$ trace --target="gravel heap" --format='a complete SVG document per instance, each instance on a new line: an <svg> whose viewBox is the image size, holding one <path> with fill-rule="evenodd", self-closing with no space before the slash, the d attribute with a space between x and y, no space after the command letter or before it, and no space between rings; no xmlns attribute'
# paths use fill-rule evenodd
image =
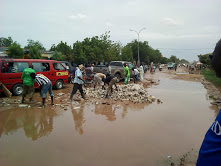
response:
<svg viewBox="0 0 221 166"><path fill-rule="evenodd" d="M115 86L113 86L113 93L111 93L109 94L109 98L116 101L130 101L136 103L154 102L156 100L154 96L148 96L147 90L142 86L144 85L136 84L130 84L126 85L117 85L118 89L118 92L115 88ZM101 88L92 89L94 88L89 88L85 90L86 93L88 98L92 98L96 99L105 98L106 92L106 90L102 90ZM158 101L160 101L159 98Z"/></svg>

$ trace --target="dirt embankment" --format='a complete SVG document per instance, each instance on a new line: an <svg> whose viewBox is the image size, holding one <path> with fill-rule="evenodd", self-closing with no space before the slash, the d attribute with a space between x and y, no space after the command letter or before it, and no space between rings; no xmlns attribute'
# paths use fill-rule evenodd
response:
<svg viewBox="0 0 221 166"><path fill-rule="evenodd" d="M203 77L204 76L200 74L200 70L194 71L190 71L186 68L184 67L180 67L176 70L178 71L172 70L167 70L166 72L169 74L171 74L173 79L179 79L183 80L190 81L200 82Z"/></svg>
<svg viewBox="0 0 221 166"><path fill-rule="evenodd" d="M218 111L220 108L221 110L221 94L220 87L217 87L212 83L204 79L203 75L200 74L200 70L194 71L189 71L187 68L181 67L176 71L172 70L165 71L169 74L173 76L172 77L173 79L177 79L189 81L200 82L204 85L205 89L207 89L208 97L214 100L211 103L212 105L217 106Z"/></svg>

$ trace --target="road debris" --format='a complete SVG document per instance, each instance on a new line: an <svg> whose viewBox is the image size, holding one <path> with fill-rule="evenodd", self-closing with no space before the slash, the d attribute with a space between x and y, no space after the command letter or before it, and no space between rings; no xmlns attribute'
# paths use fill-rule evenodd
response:
<svg viewBox="0 0 221 166"><path fill-rule="evenodd" d="M30 106L27 104L20 104L19 107L22 108Z"/></svg>
<svg viewBox="0 0 221 166"><path fill-rule="evenodd" d="M147 91L143 86L144 85L136 84L129 84L127 85L118 85L118 91L114 90L113 93L110 94L110 99L117 101L123 101L121 102L130 101L134 103L138 103L153 102L156 100L154 96L148 96L148 92ZM102 90L101 88L92 89L94 88L89 88L85 90L86 93L89 98L97 98L95 99L105 98L106 92L106 90ZM94 103L97 104L98 104L98 102Z"/></svg>

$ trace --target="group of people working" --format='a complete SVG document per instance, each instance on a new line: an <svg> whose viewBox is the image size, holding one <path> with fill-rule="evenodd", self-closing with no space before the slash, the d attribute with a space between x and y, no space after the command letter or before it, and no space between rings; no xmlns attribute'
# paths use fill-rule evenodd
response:
<svg viewBox="0 0 221 166"><path fill-rule="evenodd" d="M139 81L143 81L144 70L142 65L140 65L139 68L137 68L133 67L132 70L133 78L135 84L137 82L135 81L141 80ZM125 81L125 85L129 84L128 83L129 78L130 80L130 73L129 68L125 62L124 67L124 72L126 76Z"/></svg>
<svg viewBox="0 0 221 166"><path fill-rule="evenodd" d="M116 86L117 78L117 77L109 75L111 74L96 73L94 76L94 89L95 89L98 83L102 85L102 89L106 89L105 88L106 83L108 86L106 94L106 97L108 97L108 95L111 89L111 92L113 92L113 86L114 84L117 90L117 84ZM71 101L72 100L75 93L76 95L77 90L79 90L83 99L85 99L85 95L83 91L83 84L85 81L83 80L83 76L82 72L84 68L84 66L82 65L80 65L75 68L74 84L72 92L70 96Z"/></svg>
<svg viewBox="0 0 221 166"><path fill-rule="evenodd" d="M35 70L34 70L32 65L30 65L29 68L24 69L21 79L23 80L23 84L22 103L26 102L25 101L26 96L28 92L30 96L30 102L34 101L33 100L33 96L35 91L34 84L36 81L40 88L40 93L42 97L42 106L45 106L45 100L47 91L49 91L49 93L51 97L51 103L53 106L53 99L52 84L51 82L45 75L41 74L36 74ZM113 86L115 85L116 90L118 90L116 83L117 83L118 79L116 76L112 76L108 73L105 74L101 73L96 73L94 76L94 87L95 89L98 83L103 87L101 88L105 90L105 85L109 85L108 86L106 93L106 98L107 98L111 90L111 94L113 91ZM84 70L84 66L83 65L79 65L74 67L74 84L72 92L70 96L71 101L72 100L74 95L79 90L83 99L85 99L85 95L83 89L83 85L84 83L82 71ZM139 70L132 67L132 71L134 76L134 81L135 83L138 79L143 80L143 67L141 66L140 65ZM125 82L124 80L125 85L129 84L130 76L130 72L129 68L125 62L124 67Z"/></svg>
<svg viewBox="0 0 221 166"><path fill-rule="evenodd" d="M47 91L49 91L49 93L51 97L51 104L54 105L53 100L52 84L51 82L47 77L42 74L36 74L35 70L33 69L33 65L30 65L29 68L24 69L23 73L21 78L23 82L23 88L22 99L22 103L26 102L25 101L25 98L28 93L29 93L30 99L29 99L31 103L33 101L33 97L35 90L34 86L34 82L37 82L38 86L39 84L40 91L39 91L42 97L42 106L45 106L45 100Z"/></svg>
<svg viewBox="0 0 221 166"><path fill-rule="evenodd" d="M100 86L101 85L103 90L105 90L105 85L109 85L108 86L106 93L106 99L108 96L110 91L113 92L113 86L115 85L116 90L118 90L116 83L117 83L118 79L116 76L111 76L108 71L106 74L100 73L96 73L94 76L94 90L99 82ZM86 99L85 98L85 94L84 94L82 86L84 82L82 72L84 68L84 66L83 65L79 65L77 68L75 65L74 72L75 77L74 80L74 86L70 97L71 101L74 95L77 91L78 90L80 91L82 98ZM134 81L135 83L137 79L143 80L143 75L144 71L142 66L140 64L139 70L134 68L132 68L132 70L134 77ZM125 62L124 65L124 69L125 80L124 82L126 86L129 82L130 78L130 71L128 66Z"/></svg>

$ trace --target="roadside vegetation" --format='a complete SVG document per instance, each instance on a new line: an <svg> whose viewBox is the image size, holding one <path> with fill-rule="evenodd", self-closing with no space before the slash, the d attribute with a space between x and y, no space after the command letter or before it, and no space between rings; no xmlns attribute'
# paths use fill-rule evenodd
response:
<svg viewBox="0 0 221 166"><path fill-rule="evenodd" d="M50 51L55 51L51 59L58 60L65 60L70 62L86 64L90 63L101 62L109 62L114 60L118 61L120 60L132 62L137 61L138 55L138 41L134 40L124 45L119 41L112 41L110 38L110 31L109 31L99 36L86 37L83 41L77 41L69 46L66 42L61 41L60 43L56 44L52 44ZM13 58L20 58L41 59L40 52L46 50L44 46L39 41L35 41L31 39L27 39L27 44L23 49L19 43L15 41L13 41L11 37L5 38L0 36L0 47L8 47L9 55ZM151 62L156 63L167 64L168 62L181 63L190 63L184 59L180 59L173 55L172 54L170 58L164 57L160 51L150 46L148 41L143 42L139 41L139 51L140 61L150 65ZM23 55L21 50L26 51L27 49L29 53L27 57Z"/></svg>
<svg viewBox="0 0 221 166"><path fill-rule="evenodd" d="M204 77L205 79L211 82L215 85L221 87L221 79L217 77L214 70L210 69L203 69L201 73Z"/></svg>

